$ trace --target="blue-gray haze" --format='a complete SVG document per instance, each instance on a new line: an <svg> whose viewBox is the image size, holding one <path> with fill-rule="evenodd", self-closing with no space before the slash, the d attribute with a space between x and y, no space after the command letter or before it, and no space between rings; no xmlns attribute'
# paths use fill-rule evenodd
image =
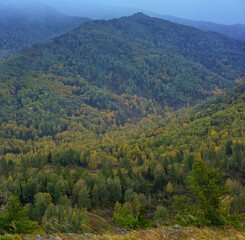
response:
<svg viewBox="0 0 245 240"><path fill-rule="evenodd" d="M68 15L89 17L94 19L120 17L120 16L129 15L138 11L142 11L149 14L170 15L178 17L196 20L209 21L224 24L245 23L245 0L0 0L0 7L6 6L14 2L18 5L23 5L28 6L28 1L31 2L39 1L47 4Z"/></svg>

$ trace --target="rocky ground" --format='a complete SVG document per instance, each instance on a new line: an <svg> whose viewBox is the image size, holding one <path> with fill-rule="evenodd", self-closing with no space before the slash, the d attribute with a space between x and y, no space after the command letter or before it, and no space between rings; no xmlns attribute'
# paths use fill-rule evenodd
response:
<svg viewBox="0 0 245 240"><path fill-rule="evenodd" d="M14 238L8 238L11 239L37 240L111 240L148 239L159 239L178 240L176 239L198 240L204 239L213 240L233 240L238 239L245 240L245 232L231 229L216 230L208 228L199 229L195 228L183 228L177 225L173 226L161 227L154 229L149 229L142 231L128 231L125 229L117 228L117 233L112 234L98 235L90 233L76 234L69 233L52 235L46 235L42 236L38 234L31 236L21 236ZM8 239L7 235L2 239Z"/></svg>

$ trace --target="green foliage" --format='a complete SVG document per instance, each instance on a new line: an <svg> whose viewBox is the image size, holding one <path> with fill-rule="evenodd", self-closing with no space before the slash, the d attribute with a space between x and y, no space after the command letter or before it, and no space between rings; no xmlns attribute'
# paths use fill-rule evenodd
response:
<svg viewBox="0 0 245 240"><path fill-rule="evenodd" d="M42 225L46 233L55 233L59 232L63 233L67 232L76 233L90 232L91 231L88 226L88 218L87 213L86 211L74 208L68 205L58 205L50 204L43 217L42 221Z"/></svg>
<svg viewBox="0 0 245 240"><path fill-rule="evenodd" d="M149 222L150 221L146 220L145 215L146 210L140 205L137 210L137 214L135 217L134 214L133 209L130 203L126 202L125 204L121 205L121 204L117 202L115 205L115 208L113 217L117 226L125 227L128 229L143 229L149 227Z"/></svg>
<svg viewBox="0 0 245 240"><path fill-rule="evenodd" d="M193 165L192 174L190 177L190 184L189 188L192 193L197 196L197 202L200 209L200 219L203 225L211 225L216 226L225 224L222 211L221 204L221 198L227 191L226 187L224 186L221 174L219 169L216 169L208 165L208 163L197 157Z"/></svg>
<svg viewBox="0 0 245 240"><path fill-rule="evenodd" d="M244 44L221 35L214 33L208 33L161 20L141 15L135 15L130 17L104 21L90 22L83 24L74 30L45 44L38 45L0 64L0 115L4 117L0 119L1 128L0 135L4 140L0 147L0 154L13 153L27 153L32 151L33 143L43 141L43 144L38 144L39 148L45 149L46 155L56 144L60 146L62 142L71 142L75 139L87 147L100 144L101 136L106 132L130 122L135 122L151 114L162 114L166 107L178 108L192 104L211 96L222 94L224 90L233 86L236 79L240 81L244 76ZM62 147L58 150L65 158L53 154L52 164L59 162L63 165L81 164L79 157L68 149ZM135 155L139 166L143 163L141 159L143 155L140 153ZM47 162L51 160L49 155Z"/></svg>
<svg viewBox="0 0 245 240"><path fill-rule="evenodd" d="M49 42L24 51L19 55L9 59L0 65L0 178L1 186L5 186L27 206L29 218L39 222L48 232L63 231L82 232L87 224L87 214L84 209L91 211L101 211L106 215L112 215L111 210L117 201L122 204L115 207L114 218L118 225L130 228L139 228L147 225L141 205L147 209L147 216L153 216L153 211L159 205L166 206L170 212L176 214L175 219L185 225L195 224L197 225L226 224L233 221L232 213L237 215L244 212L245 200L243 181L245 175L244 114L245 85L241 84L244 77L244 44L214 33L206 33L145 16L140 13L131 17L108 21L89 22L64 35ZM230 206L223 209L221 198L223 179L213 165L221 170L232 182L230 189ZM216 96L195 106L176 110L205 99L211 96ZM233 86L235 82L242 85L224 93L224 90ZM196 198L187 191L189 186ZM197 155L204 160L194 161ZM198 206L192 202L198 198Z"/></svg>
<svg viewBox="0 0 245 240"><path fill-rule="evenodd" d="M52 201L52 198L50 194L48 193L40 193L42 192L38 193L34 196L34 206L30 204L28 211L29 209L28 215L31 219L37 221L37 222L41 222L43 216L49 205Z"/></svg>
<svg viewBox="0 0 245 240"><path fill-rule="evenodd" d="M128 203L126 203L122 205L121 204L117 202L115 205L114 213L113 217L115 221L116 225L129 228L130 229L134 229L135 227L135 219L134 217L132 208L130 204Z"/></svg>
<svg viewBox="0 0 245 240"><path fill-rule="evenodd" d="M168 213L167 209L165 207L161 206L157 206L157 208L154 214L154 220L156 220L167 221L169 216Z"/></svg>
<svg viewBox="0 0 245 240"><path fill-rule="evenodd" d="M136 218L137 222L136 220L136 226L137 224L136 228L139 229L144 229L150 226L149 223L148 219L147 221L145 217L146 209L144 209L140 204Z"/></svg>
<svg viewBox="0 0 245 240"><path fill-rule="evenodd" d="M186 205L186 200L185 196L181 196L175 195L173 198L173 200L172 207L175 213L180 214L188 210L187 207L188 209L187 203Z"/></svg>
<svg viewBox="0 0 245 240"><path fill-rule="evenodd" d="M10 233L31 233L35 231L42 231L40 227L37 222L32 221L27 218L27 210L22 207L20 201L19 203L19 199L15 197L11 197L9 204L6 208L6 209L4 213L0 215L0 234L4 234L5 232Z"/></svg>
<svg viewBox="0 0 245 240"><path fill-rule="evenodd" d="M82 179L78 181L77 182L74 186L73 191L74 202L78 205L79 208L85 208L89 209L91 205L91 202L89 197L89 193L86 186L86 184Z"/></svg>

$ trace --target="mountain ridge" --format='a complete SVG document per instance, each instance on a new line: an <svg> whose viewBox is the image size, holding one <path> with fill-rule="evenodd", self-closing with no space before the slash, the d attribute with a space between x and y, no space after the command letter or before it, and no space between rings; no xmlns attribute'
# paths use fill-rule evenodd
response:
<svg viewBox="0 0 245 240"><path fill-rule="evenodd" d="M245 42L245 24L236 23L236 24L227 25L210 22L203 21L199 21L182 18L180 18L168 15L164 15L154 14L152 12L151 16L155 16L169 21L188 26L191 26L200 29L204 31L211 31L215 32L220 33L238 40Z"/></svg>
<svg viewBox="0 0 245 240"><path fill-rule="evenodd" d="M26 9L23 5L22 8L18 7L8 6L4 8L0 9L0 28L1 32L0 41L0 58L5 58L12 54L14 54L25 48L30 47L37 43L44 42L64 33L81 24L89 20L88 18L70 17L65 15L46 5L34 3L29 5Z"/></svg>
<svg viewBox="0 0 245 240"><path fill-rule="evenodd" d="M45 131L38 133L40 137L51 134L56 135L60 130L53 127L55 123L62 126L61 129L66 129L72 117L84 123L95 116L103 119L105 129L112 126L113 121L119 126L131 122L138 122L141 118L154 113L163 114L165 108L170 107L174 109L194 104L211 96L224 93L227 89L231 88L244 78L245 54L245 44L216 33L207 33L191 27L187 27L159 19L149 17L141 13L107 21L91 21L83 24L73 30L45 43L39 44L29 49L24 50L18 55L12 57L0 64L1 106L2 123L15 119L17 125L24 124L29 127L40 118L44 118L46 122L39 123ZM49 113L54 118L49 120ZM34 124L36 130L39 126ZM111 117L107 117L110 112Z"/></svg>

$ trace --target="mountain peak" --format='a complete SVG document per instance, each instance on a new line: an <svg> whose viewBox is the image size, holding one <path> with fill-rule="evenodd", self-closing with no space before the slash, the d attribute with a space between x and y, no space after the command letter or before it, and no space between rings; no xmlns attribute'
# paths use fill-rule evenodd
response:
<svg viewBox="0 0 245 240"><path fill-rule="evenodd" d="M138 12L132 15L131 16L131 17L136 18L148 18L150 17L142 12Z"/></svg>

